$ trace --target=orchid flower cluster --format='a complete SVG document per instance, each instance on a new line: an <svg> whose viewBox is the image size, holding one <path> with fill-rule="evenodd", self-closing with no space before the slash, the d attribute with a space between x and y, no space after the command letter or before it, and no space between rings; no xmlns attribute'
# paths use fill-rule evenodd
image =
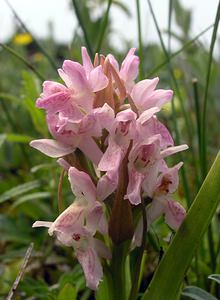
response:
<svg viewBox="0 0 220 300"><path fill-rule="evenodd" d="M188 148L187 145L175 146L171 135L166 127L158 120L156 113L160 111L161 107L172 99L173 92L170 90L156 89L159 78L143 80L135 83L138 73L139 59L135 54L135 48L131 48L120 67L114 56L110 54L106 56L96 54L93 63L90 58L85 47L82 47L82 65L75 61L65 60L62 67L58 72L65 84L45 80L43 84L43 91L36 103L37 107L46 110L46 115L48 127L53 139L41 139L32 141L30 145L50 157L58 158L57 162L68 172L68 178L75 198L72 204L62 212L54 222L38 221L34 223L33 227L48 227L49 235L54 235L64 245L73 247L77 258L83 269L88 287L95 291L103 277L102 260L111 260L111 246L119 244L127 240L131 240L131 248L141 245L143 233L143 216L140 215L138 222L134 222L134 209L144 204L148 230L154 220L164 215L165 222L174 230L178 229L185 216L185 209L177 202L172 199L172 195L178 187L178 172L182 165L182 161L171 168L166 164L165 158Z"/></svg>

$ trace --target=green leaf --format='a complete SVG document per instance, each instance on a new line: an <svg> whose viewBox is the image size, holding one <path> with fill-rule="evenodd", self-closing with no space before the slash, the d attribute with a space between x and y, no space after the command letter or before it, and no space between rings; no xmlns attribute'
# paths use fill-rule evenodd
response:
<svg viewBox="0 0 220 300"><path fill-rule="evenodd" d="M4 242L8 242L8 241L17 243L18 244L27 244L31 242L33 237L31 236L30 231L31 233L31 228L25 219L13 218L9 218L8 216L0 214L0 223L1 241Z"/></svg>
<svg viewBox="0 0 220 300"><path fill-rule="evenodd" d="M66 273L62 274L59 280L59 285L61 290L67 283L75 284L74 285L79 293L84 290L85 290L86 282L85 284L85 279L81 266L78 264L76 264L71 272Z"/></svg>
<svg viewBox="0 0 220 300"><path fill-rule="evenodd" d="M59 293L58 298L57 296L57 300L76 300L77 298L77 294L76 287L70 284L71 283L66 283L65 285Z"/></svg>
<svg viewBox="0 0 220 300"><path fill-rule="evenodd" d="M35 104L35 100L39 97L39 93L38 86L36 80L36 78L28 72L24 71L22 72L23 78L23 90L24 94L23 99L23 103L30 115L35 128L40 134L44 136L44 137L48 135L47 124L46 126L45 116L44 112L36 107Z"/></svg>
<svg viewBox="0 0 220 300"><path fill-rule="evenodd" d="M34 138L31 137L26 135L20 134L16 134L12 133L14 134L8 134L6 135L6 139L10 142L15 142L28 144L30 141L34 139Z"/></svg>
<svg viewBox="0 0 220 300"><path fill-rule="evenodd" d="M191 11L187 9L184 8L179 0L175 0L173 5L174 9L176 22L177 24L184 34L185 38L186 37L188 36L191 25Z"/></svg>
<svg viewBox="0 0 220 300"><path fill-rule="evenodd" d="M220 284L220 274L210 274L212 275L208 276L208 278L215 281L219 284Z"/></svg>
<svg viewBox="0 0 220 300"><path fill-rule="evenodd" d="M188 286L183 290L182 295L190 298L196 300L217 300L217 298L213 296L204 290L198 287L194 286Z"/></svg>
<svg viewBox="0 0 220 300"><path fill-rule="evenodd" d="M30 171L32 173L34 173L40 170L44 169L48 170L50 168L57 167L57 163L53 162L54 163L46 163L37 165L31 168Z"/></svg>
<svg viewBox="0 0 220 300"><path fill-rule="evenodd" d="M49 192L36 192L38 193L34 193L26 195L23 196L18 198L13 204L10 209L13 209L22 204L28 201L29 201L37 199L43 199L51 197L51 193Z"/></svg>
<svg viewBox="0 0 220 300"><path fill-rule="evenodd" d="M6 134L0 134L0 149L1 147L4 143L6 139L7 135L6 137Z"/></svg>
<svg viewBox="0 0 220 300"><path fill-rule="evenodd" d="M0 203L2 203L12 198L28 192L29 191L39 187L40 186L40 182L39 180L35 180L24 184L19 185L7 191L0 195Z"/></svg>
<svg viewBox="0 0 220 300"><path fill-rule="evenodd" d="M183 223L174 238L166 253L163 257L156 271L149 287L144 294L141 300L163 299L167 299L171 300L175 299L175 295L176 295L194 254L196 249L209 225L219 203L220 199L220 187L219 183L220 173L220 152L219 152L210 170L187 215ZM167 298L163 298L165 294Z"/></svg>
<svg viewBox="0 0 220 300"><path fill-rule="evenodd" d="M104 300L109 300L113 299L112 288L112 279L108 271L109 270L105 270L105 274L102 281L100 283L98 287L98 289L95 294L95 299L97 300L101 300L106 299Z"/></svg>

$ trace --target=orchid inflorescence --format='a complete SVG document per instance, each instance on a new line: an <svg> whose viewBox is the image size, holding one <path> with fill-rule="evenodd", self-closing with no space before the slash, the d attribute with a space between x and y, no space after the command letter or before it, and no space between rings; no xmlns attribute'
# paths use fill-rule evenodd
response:
<svg viewBox="0 0 220 300"><path fill-rule="evenodd" d="M111 246L130 240L130 248L141 245L144 227L143 215L139 214L139 220L134 223L134 212L139 206L144 205L148 230L153 221L163 215L166 223L174 230L178 229L185 216L185 209L177 202L172 199L172 194L176 191L179 182L178 174L183 162L169 168L164 159L173 154L188 148L187 145L174 146L174 142L168 130L156 117L156 113L160 111L161 107L172 99L173 92L170 90L156 89L159 79L147 79L134 83L138 73L139 59L135 54L135 48L131 48L120 67L114 56L110 54L106 56L96 54L93 64L85 47L82 47L82 65L75 61L65 60L62 67L58 72L65 84L49 81L43 82L43 91L36 103L38 107L46 110L48 128L54 139L41 139L32 141L30 145L47 155L54 158L60 158L56 161L68 172L68 178L75 198L72 204L62 212L54 222L38 221L34 223L33 227L47 226L49 234L54 235L64 245L73 247L77 258L83 269L88 287L95 290L103 276L102 259L111 260Z"/></svg>

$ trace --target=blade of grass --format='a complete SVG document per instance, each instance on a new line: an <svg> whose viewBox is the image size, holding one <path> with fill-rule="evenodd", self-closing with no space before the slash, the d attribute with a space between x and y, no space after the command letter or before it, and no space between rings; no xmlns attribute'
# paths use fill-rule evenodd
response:
<svg viewBox="0 0 220 300"><path fill-rule="evenodd" d="M6 201L14 198L21 195L26 193L34 189L35 189L39 188L41 184L40 180L32 180L34 181L30 181L23 184L18 185L14 187L9 190L6 191L0 195L0 203L2 203Z"/></svg>
<svg viewBox="0 0 220 300"><path fill-rule="evenodd" d="M184 102L180 90L179 86L173 71L171 63L169 57L169 53L168 53L164 43L160 29L154 12L152 5L150 0L147 0L150 11L153 18L154 24L158 34L161 46L163 50L164 54L168 61L169 70L173 83L175 89L178 96L185 121L186 126L189 139L190 143L192 141L191 130L191 128L187 113L186 112L183 102Z"/></svg>
<svg viewBox="0 0 220 300"><path fill-rule="evenodd" d="M33 35L31 32L19 16L8 0L5 0L6 3L12 12L14 16L17 20L22 28L29 34L30 34L34 42L42 53L47 59L48 61L51 65L53 69L57 72L57 69L58 67L53 59L47 52Z"/></svg>
<svg viewBox="0 0 220 300"><path fill-rule="evenodd" d="M173 0L170 0L169 2L169 6L168 25L168 48L167 53L169 58L170 58L171 52L171 28L172 16ZM178 145L180 142L180 136L177 122L176 115L176 110L175 103L173 100L171 103L172 112L173 116L174 131L175 131L176 138ZM189 208L191 201L190 192L188 186L188 184L185 173L185 168L182 168L181 173L183 184L187 200L187 204ZM168 60L168 62L172 71L172 67L170 62ZM180 153L180 158L182 161L182 156ZM164 46L164 50L165 48L165 44L163 42ZM161 38L162 40L162 35Z"/></svg>
<svg viewBox="0 0 220 300"><path fill-rule="evenodd" d="M199 162L200 168L201 170L202 161L201 163L202 158L201 153L201 106L200 108L201 104L199 102L198 83L198 82L197 78L193 78L195 79L192 79L193 91L194 97L193 97L195 109L196 116L197 134L198 144L199 158ZM200 178L202 178L202 174L201 173ZM199 185L201 184L199 183L198 183Z"/></svg>
<svg viewBox="0 0 220 300"><path fill-rule="evenodd" d="M15 57L25 64L41 81L45 81L45 79L43 75L30 63L24 58L10 47L4 44L0 43L0 47L1 47Z"/></svg>
<svg viewBox="0 0 220 300"><path fill-rule="evenodd" d="M169 57L169 55L167 51L160 31L157 20L152 7L151 2L150 0L146 0L148 1L148 5L150 9L154 22L160 41L163 50L168 62L169 71L176 90L179 98L180 100L181 107L183 111L185 122L186 120L186 125L188 133L190 133L189 126L188 118L183 104L183 100L181 94L179 90L177 81L173 72ZM181 175L184 189L188 207L190 206L191 202L192 202L187 180L186 178L184 166L181 169ZM177 121L176 115L175 104L173 100L172 103L172 111L173 121L176 138L177 143L180 144L180 136ZM180 152L179 156L182 161L182 155ZM189 138L191 141L191 134L189 134Z"/></svg>
<svg viewBox="0 0 220 300"><path fill-rule="evenodd" d="M215 19L214 26L211 41L209 53L208 67L207 68L206 81L204 97L204 103L202 117L202 132L201 136L202 156L202 168L203 178L205 178L207 171L207 147L206 138L207 127L207 110L208 96L210 80L212 63L213 56L213 52L216 40L220 16L220 2L219 0Z"/></svg>
<svg viewBox="0 0 220 300"><path fill-rule="evenodd" d="M175 52L171 54L170 53L169 59L164 60L163 62L159 64L152 70L148 73L146 77L150 77L159 71L162 67L166 66L169 62L171 60L184 51L194 44L199 38L211 29L214 25L213 24L209 26L202 31L192 39L184 44L180 49Z"/></svg>
<svg viewBox="0 0 220 300"><path fill-rule="evenodd" d="M139 0L136 0L137 19L138 23L138 34L139 50L139 56L140 60L139 69L139 78L142 79L144 78L143 61L143 49L142 34L141 23L140 8L140 4Z"/></svg>
<svg viewBox="0 0 220 300"><path fill-rule="evenodd" d="M112 4L112 0L108 0L108 3L106 12L101 25L101 28L98 41L96 49L96 53L99 53L101 48L104 37L107 27L109 16L110 8Z"/></svg>
<svg viewBox="0 0 220 300"><path fill-rule="evenodd" d="M17 123L16 123L11 115L10 110L9 111L8 107L5 102L5 99L8 100L4 95L0 95L0 102L4 113L14 133L19 133ZM20 149L25 161L27 162L30 167L31 163L28 155L26 151L26 149L23 144L19 144Z"/></svg>
<svg viewBox="0 0 220 300"><path fill-rule="evenodd" d="M163 299L166 300L174 300L177 292L188 268L196 249L201 241L204 234L208 227L220 201L220 188L219 184L220 172L220 152L219 152L206 178L191 207L190 208L184 221L174 238L166 253L163 257L159 266L154 275L149 287L145 292L141 300Z"/></svg>
<svg viewBox="0 0 220 300"><path fill-rule="evenodd" d="M82 19L81 15L77 2L77 0L72 0L72 2L75 12L79 25L80 25L83 32L84 37L86 45L88 49L89 53L92 59L94 56L93 50L88 36L88 35L85 25Z"/></svg>
<svg viewBox="0 0 220 300"><path fill-rule="evenodd" d="M137 298L138 291L139 289L139 285L140 281L139 281L141 273L142 260L143 260L146 243L147 234L146 236L147 228L147 223L146 212L145 208L144 203L141 204L143 223L143 227L142 240L141 245L139 249L139 253L137 259L135 267L134 277L132 281L133 282L132 285L129 297L129 300L132 300Z"/></svg>
<svg viewBox="0 0 220 300"><path fill-rule="evenodd" d="M170 58L171 46L171 28L172 18L172 14L173 0L169 0L169 8L168 23L168 47L167 47L169 56Z"/></svg>
<svg viewBox="0 0 220 300"><path fill-rule="evenodd" d="M209 57L206 77L206 81L204 97L204 103L202 117L202 122L201 143L201 152L202 160L201 158L202 166L201 164L202 178L204 179L207 173L208 166L207 165L207 112L208 96L210 80L212 63L213 56L213 52L216 40L218 27L220 18L220 2L219 0L216 14L213 31L211 41L209 53ZM212 270L214 273L216 262L216 255L214 247L214 240L212 228L212 224L211 223L208 229L208 241L211 263Z"/></svg>
<svg viewBox="0 0 220 300"><path fill-rule="evenodd" d="M35 244L31 243L28 248L25 254L22 265L16 278L11 288L7 297L6 296L6 300L11 300L13 297L14 293L15 293L18 286L26 270L27 265L30 259L34 245Z"/></svg>

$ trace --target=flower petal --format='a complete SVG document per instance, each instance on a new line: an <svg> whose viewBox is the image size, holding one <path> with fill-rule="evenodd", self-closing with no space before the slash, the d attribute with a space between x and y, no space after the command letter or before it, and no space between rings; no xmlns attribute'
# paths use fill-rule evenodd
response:
<svg viewBox="0 0 220 300"><path fill-rule="evenodd" d="M158 134L161 136L160 143L160 147L163 149L169 146L173 146L174 144L174 142L170 133L168 129L167 129L155 116L151 118L146 122L144 123L142 127L139 127L140 131L140 134L144 137ZM139 119L141 118L143 114L149 110L147 110L143 113L142 113ZM148 109L151 110L153 109Z"/></svg>
<svg viewBox="0 0 220 300"><path fill-rule="evenodd" d="M100 204L97 200L94 205L88 213L86 220L86 227L89 233L90 231L91 235L94 235L98 229L99 225L100 222L103 215L103 209L101 203Z"/></svg>
<svg viewBox="0 0 220 300"><path fill-rule="evenodd" d="M65 159L61 158L60 157L57 161L57 162L60 166L64 168L64 170L68 171L71 166Z"/></svg>
<svg viewBox="0 0 220 300"><path fill-rule="evenodd" d="M127 81L131 81L135 80L138 74L139 60L138 56L134 55L136 48L131 48L128 53L123 62L122 63L121 69L120 71L120 75L125 82Z"/></svg>
<svg viewBox="0 0 220 300"><path fill-rule="evenodd" d="M70 98L70 94L66 91L65 92L61 91L63 92L58 92L46 97L40 98L38 98L36 102L36 106L39 108L43 108L44 109L51 113L56 113L65 109L66 104L67 104Z"/></svg>
<svg viewBox="0 0 220 300"><path fill-rule="evenodd" d="M162 173L159 177L158 179L157 188L157 193L160 194L160 193L163 194L174 193L176 190L179 184L179 179L178 172L181 167L182 167L183 163L183 162L178 163L178 164L171 168L168 168L164 171Z"/></svg>
<svg viewBox="0 0 220 300"><path fill-rule="evenodd" d="M165 212L166 206L166 200L162 199L163 200L155 199L154 199L147 209L146 211L147 215L147 225L149 229L149 226Z"/></svg>
<svg viewBox="0 0 220 300"><path fill-rule="evenodd" d="M147 101L149 96L154 90L159 81L159 78L157 77L153 79L146 79L141 81L134 85L134 86L131 92L131 96L134 102L138 109L142 112L145 110L158 105L148 105Z"/></svg>
<svg viewBox="0 0 220 300"><path fill-rule="evenodd" d="M61 157L73 152L75 147L67 145L61 142L50 139L40 139L38 140L34 140L30 142L30 146L38 150L48 156L54 158Z"/></svg>
<svg viewBox="0 0 220 300"><path fill-rule="evenodd" d="M96 143L95 143L94 139L90 137L85 137L87 138L82 138L80 143L78 146L78 147L92 162L96 165L98 165L103 155L102 151L100 149Z"/></svg>
<svg viewBox="0 0 220 300"><path fill-rule="evenodd" d="M112 54L108 54L106 58L108 60L109 60L110 63L114 68L118 73L119 71L119 65L117 61L113 55Z"/></svg>
<svg viewBox="0 0 220 300"><path fill-rule="evenodd" d="M89 75L89 81L91 88L92 91L95 92L99 91L105 88L108 84L108 79L103 72L102 66L98 66L91 71Z"/></svg>
<svg viewBox="0 0 220 300"><path fill-rule="evenodd" d="M151 107L153 108L150 108L146 110L142 113L141 114L138 119L137 122L141 124L141 125L145 125L145 124L153 115L159 111L160 111L160 108L156 107Z"/></svg>
<svg viewBox="0 0 220 300"><path fill-rule="evenodd" d="M42 221L38 221L34 222L32 226L33 228L38 227L45 227L50 228L53 223L54 222Z"/></svg>
<svg viewBox="0 0 220 300"><path fill-rule="evenodd" d="M114 171L109 171L99 179L97 186L97 195L98 199L103 200L105 199L115 191L117 187L118 181L118 171L117 169Z"/></svg>
<svg viewBox="0 0 220 300"><path fill-rule="evenodd" d="M65 60L61 69L58 70L60 77L63 79L67 86L75 91L82 91L86 89L88 89L88 80L87 80L85 71L83 67L83 66L76 62L69 60Z"/></svg>
<svg viewBox="0 0 220 300"><path fill-rule="evenodd" d="M101 263L96 252L93 248L89 247L86 251L81 251L77 250L76 255L83 269L86 279L86 284L90 289L95 290L97 289L98 285L101 280L103 276L103 272L102 268Z"/></svg>
<svg viewBox="0 0 220 300"><path fill-rule="evenodd" d="M90 58L87 51L86 47L82 47L81 50L82 59L83 63L83 66L87 74L88 77L89 74L93 69L94 68Z"/></svg>
<svg viewBox="0 0 220 300"><path fill-rule="evenodd" d="M111 139L109 139L109 143L108 147L102 157L98 165L98 169L101 171L109 171L118 170L119 166L124 154L121 148Z"/></svg>
<svg viewBox="0 0 220 300"><path fill-rule="evenodd" d="M165 210L165 221L172 229L177 230L180 226L186 215L186 211L178 202L171 200L167 200L166 202L167 204Z"/></svg>
<svg viewBox="0 0 220 300"><path fill-rule="evenodd" d="M44 97L47 97L59 92L64 92L68 90L64 85L53 81L51 81L47 80L49 81L44 81L43 84L43 93L41 95L42 99Z"/></svg>
<svg viewBox="0 0 220 300"><path fill-rule="evenodd" d="M178 152L183 151L189 148L188 145L184 144L182 145L171 147L169 147L164 150L162 150L160 154L162 159L163 158L164 158L169 156Z"/></svg>
<svg viewBox="0 0 220 300"><path fill-rule="evenodd" d="M80 198L85 197L85 199L89 202L93 204L96 200L96 189L89 175L86 173L82 171L80 171L74 167L70 167L68 174L68 176L71 186L71 188L75 196Z"/></svg>
<svg viewBox="0 0 220 300"><path fill-rule="evenodd" d="M72 235L73 232L74 234L74 228L77 228L77 230L81 227L82 227L84 220L85 207L80 203L76 201L72 204L60 214L50 227L48 232L52 236L53 232L59 232Z"/></svg>
<svg viewBox="0 0 220 300"><path fill-rule="evenodd" d="M144 175L140 173L133 169L129 171L129 181L127 189L127 193L124 198L129 200L131 204L136 205L140 204L141 202L141 185L143 181L144 177Z"/></svg>
<svg viewBox="0 0 220 300"><path fill-rule="evenodd" d="M101 258L111 259L112 256L110 251L106 245L100 240L96 239L94 239L95 249L97 252L98 256L103 257Z"/></svg>

